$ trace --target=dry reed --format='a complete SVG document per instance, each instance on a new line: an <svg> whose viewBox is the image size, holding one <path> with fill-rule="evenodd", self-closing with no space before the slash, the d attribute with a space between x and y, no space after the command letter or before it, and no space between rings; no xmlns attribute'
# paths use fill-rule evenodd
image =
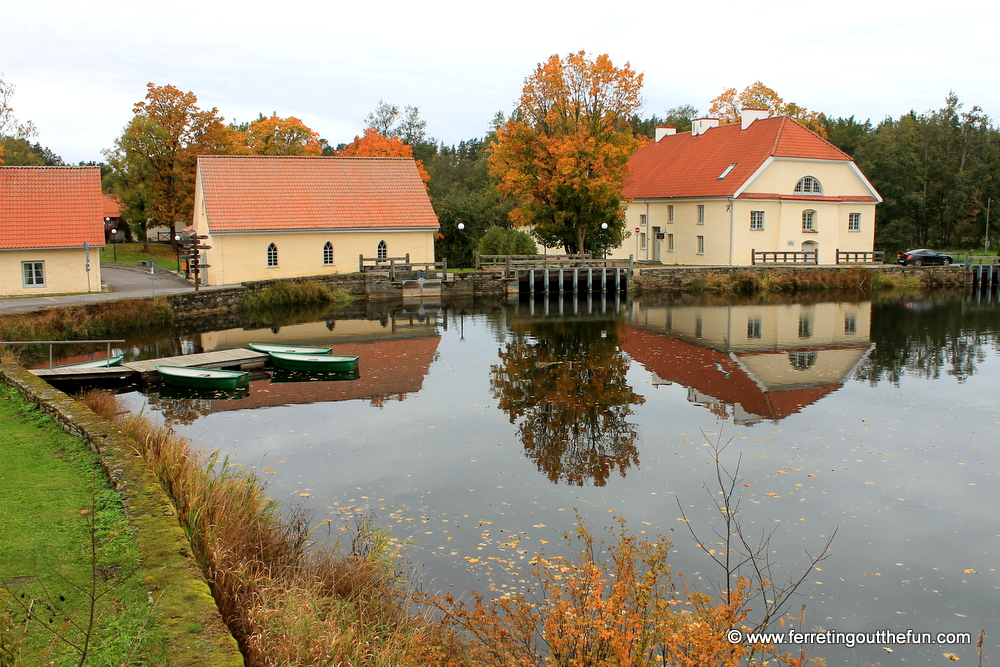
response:
<svg viewBox="0 0 1000 667"><path fill-rule="evenodd" d="M171 310L165 298L152 299L126 299L94 304L78 305L0 316L0 337L4 340L68 340L105 337L126 330L170 325L171 319Z"/></svg>
<svg viewBox="0 0 1000 667"><path fill-rule="evenodd" d="M391 564L389 540L366 519L358 519L351 548L341 552L336 543L311 544L308 519L299 512L283 518L279 504L266 496L264 487L252 473L235 468L216 455L204 456L191 449L188 442L167 428L157 427L142 415L119 414L114 394L94 390L83 397L89 408L114 422L139 445L139 451L173 499L195 555L208 580L220 610L251 667L277 665L400 665L425 639L421 619L408 614L401 591L401 577Z"/></svg>

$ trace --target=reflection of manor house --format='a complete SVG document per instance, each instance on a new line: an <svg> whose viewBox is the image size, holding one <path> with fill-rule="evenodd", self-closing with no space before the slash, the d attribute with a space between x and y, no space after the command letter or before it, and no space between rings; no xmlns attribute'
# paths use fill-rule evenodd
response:
<svg viewBox="0 0 1000 667"><path fill-rule="evenodd" d="M649 308L643 321L628 327L623 350L653 374L657 383L677 383L687 387L689 401L704 404L719 415L730 416L738 423L753 423L763 419L780 420L840 388L871 347L869 336L870 304L821 303L808 305Z"/></svg>
<svg viewBox="0 0 1000 667"><path fill-rule="evenodd" d="M407 394L418 392L436 353L440 337L435 335L415 338L387 339L376 341L337 344L333 346L333 354L360 354L360 378L352 381L320 381L273 383L268 380L250 381L250 394L247 398L230 400L216 400L212 402L212 411L216 412L295 404L341 401L361 399L368 400L374 405L380 405L389 400L404 400Z"/></svg>

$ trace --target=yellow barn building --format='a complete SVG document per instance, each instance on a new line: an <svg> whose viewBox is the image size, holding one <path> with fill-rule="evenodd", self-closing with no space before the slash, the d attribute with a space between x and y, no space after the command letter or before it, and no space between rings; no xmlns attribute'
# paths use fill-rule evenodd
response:
<svg viewBox="0 0 1000 667"><path fill-rule="evenodd" d="M358 271L359 257L403 257L408 253L412 262L434 262L434 236L440 227L413 158L262 156L202 156L198 158L193 224L195 234L206 236L203 263L210 265L201 275L207 285L236 284L240 282Z"/></svg>
<svg viewBox="0 0 1000 667"><path fill-rule="evenodd" d="M104 245L100 167L65 167L1 166L0 171L0 296L30 296L101 291L101 275L98 248Z"/></svg>

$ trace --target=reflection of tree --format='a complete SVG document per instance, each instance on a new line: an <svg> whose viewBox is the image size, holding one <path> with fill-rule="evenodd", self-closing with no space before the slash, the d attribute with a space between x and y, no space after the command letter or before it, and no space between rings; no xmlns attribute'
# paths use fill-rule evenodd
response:
<svg viewBox="0 0 1000 667"><path fill-rule="evenodd" d="M884 379L898 385L904 375L933 379L939 378L943 372L963 382L976 372L976 365L985 361L987 345L997 345L1000 328L1000 311L991 305L979 309L968 301L954 300L922 301L874 303L872 309L871 340L876 346L857 368L855 378L874 384Z"/></svg>
<svg viewBox="0 0 1000 667"><path fill-rule="evenodd" d="M162 412L166 425L177 424L189 425L201 417L207 415L211 412L211 401L188 398L171 398L162 396L155 392L150 392L147 396L151 408Z"/></svg>
<svg viewBox="0 0 1000 667"><path fill-rule="evenodd" d="M499 353L500 363L491 367L491 386L501 408L509 414L511 424L520 419L519 434L528 455L550 480L582 485L590 478L596 486L603 486L614 468L624 477L627 468L640 462L634 442L636 431L634 425L626 421L634 406L643 403L645 399L633 391L626 381L628 361L620 349L621 324L616 322L572 322L558 321L532 325L531 336L518 332Z"/></svg>

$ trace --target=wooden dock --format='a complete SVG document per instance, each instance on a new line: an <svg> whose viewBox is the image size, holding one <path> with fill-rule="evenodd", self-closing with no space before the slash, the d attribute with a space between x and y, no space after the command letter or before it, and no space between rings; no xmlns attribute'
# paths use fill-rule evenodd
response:
<svg viewBox="0 0 1000 667"><path fill-rule="evenodd" d="M235 348L203 353L129 362L116 367L96 368L83 368L77 367L32 369L28 372L44 379L73 381L99 379L127 378L137 374L144 382L158 377L156 365L179 366L202 368L234 368L243 369L263 367L269 355L242 348Z"/></svg>

